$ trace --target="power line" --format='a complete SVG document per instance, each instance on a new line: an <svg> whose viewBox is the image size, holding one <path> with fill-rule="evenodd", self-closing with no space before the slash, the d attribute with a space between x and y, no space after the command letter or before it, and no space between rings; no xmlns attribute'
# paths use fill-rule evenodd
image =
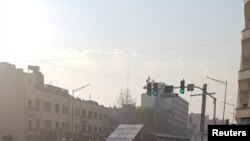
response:
<svg viewBox="0 0 250 141"><path fill-rule="evenodd" d="M165 73L175 66L176 66L184 61L184 59L188 58L188 57L194 53L198 48L193 49L189 54L188 54L182 58L181 57L181 61L180 59L179 62L168 67L166 67L168 68L163 71L155 75L153 78L156 78Z"/></svg>
<svg viewBox="0 0 250 141"><path fill-rule="evenodd" d="M159 49L147 50L143 50L135 52L131 52L115 53L107 54L103 55L89 56L71 57L67 58L61 58L47 59L29 60L15 60L11 62L46 62L57 61L74 60L80 59L93 58L108 57L113 56L130 55L134 53L142 54L145 53L150 53L166 51L171 50L185 49L192 48L196 48L208 46L220 44L223 44L238 41L241 39L235 39L233 40L217 41L218 42L205 43L197 45L182 46L178 47L166 48Z"/></svg>
<svg viewBox="0 0 250 141"><path fill-rule="evenodd" d="M49 63L49 61L56 61L61 60L74 59L79 58L77 59L84 58L90 58L88 57L76 57L74 58L68 58L60 59L52 60L54 59L48 60L40 60L38 64L44 63L49 65L63 69L72 71L86 74L94 76L106 77L107 78L123 79L127 79L127 78L123 76L119 76L103 74L96 73L83 71L81 70L71 68L63 66L61 66L57 64ZM201 47L205 47L203 46L218 44L231 42L237 40L228 40L230 41L225 41L215 42L211 43L201 44L197 46L188 54L182 58L181 59L177 64L174 64L170 66L165 70L164 71L157 74L154 78L158 77L159 76L168 71L169 71L169 68L172 68L178 64L182 63L184 59L188 58L191 55L197 50ZM138 53L144 53L153 52L162 51L166 49L159 49L157 50L148 50L137 52ZM131 78L130 79L139 81L143 81L146 79L140 78ZM109 56L111 55L104 55L100 56L94 56L96 57L100 57ZM180 47L178 48L167 48L170 49L180 49ZM191 47L184 47L187 48L193 48L193 46ZM121 54L115 54L118 55L123 55ZM112 57L114 55L113 53ZM92 57L94 57L93 55ZM183 50L183 47L182 48Z"/></svg>
<svg viewBox="0 0 250 141"><path fill-rule="evenodd" d="M67 70L76 72L81 73L82 73L94 76L104 77L108 78L121 79L127 79L127 77L121 76L112 75L102 74L90 72L80 70L67 67L51 63L45 62L43 63L46 64L56 67ZM146 79L140 78L130 77L130 79L140 81L144 80Z"/></svg>
<svg viewBox="0 0 250 141"><path fill-rule="evenodd" d="M190 107L196 109L197 110L201 110L201 107L199 107L196 105L191 105L191 100L190 102ZM214 114L212 112L207 110L207 114L212 115ZM191 97L191 99L192 99L192 98Z"/></svg>
<svg viewBox="0 0 250 141"><path fill-rule="evenodd" d="M81 70L71 68L63 66L57 64L49 63L51 61L58 61L78 59L91 58L98 57L102 57L118 55L122 55L131 54L131 52L126 52L128 53L121 53L104 55L84 57L78 57L66 58L50 59L36 60L18 61L15 62L38 62L37 65L43 63L56 67L63 69L72 71L86 74L94 76L98 76L102 77L120 79L127 79L127 78L123 76L119 76L103 74L96 73L83 71ZM207 43L194 46L179 47L163 49L147 50L135 52L138 53L147 53L164 51L174 49L181 49L194 48L191 52L180 60L179 63L183 62L184 59L188 57L201 47L218 44L227 43L235 41L238 41L238 38L237 40L233 40L221 41L211 43ZM129 79L140 81L144 81L146 79L142 78L137 78L133 77ZM169 70L169 69L166 70L156 75L155 77L157 77L162 74ZM172 69L175 64L172 66L169 67Z"/></svg>
<svg viewBox="0 0 250 141"><path fill-rule="evenodd" d="M241 39L234 39L236 40L221 41L210 43L201 44L197 46L188 54L182 58L181 59L177 64L174 64L168 67L163 71L155 75L154 78L156 78L165 73L175 66L183 62L183 60L187 58L193 54L193 53L199 49L204 47L207 46L211 45L220 44L227 43L235 41L239 41ZM191 48L190 46L189 48Z"/></svg>

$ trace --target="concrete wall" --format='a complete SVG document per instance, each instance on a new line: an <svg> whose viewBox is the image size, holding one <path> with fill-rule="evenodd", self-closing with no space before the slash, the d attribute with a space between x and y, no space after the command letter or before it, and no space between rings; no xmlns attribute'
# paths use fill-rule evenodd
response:
<svg viewBox="0 0 250 141"><path fill-rule="evenodd" d="M145 93L144 92L141 96L141 107L145 108L149 108L152 107L150 108L154 107L155 102L156 98L155 96L150 96Z"/></svg>
<svg viewBox="0 0 250 141"><path fill-rule="evenodd" d="M24 76L22 70L17 70L16 71L15 66L7 64L8 63L0 63L0 136L8 135L12 135L14 139L21 141L24 141L25 135L25 131L24 124L25 126L24 109L24 94L25 92L23 84Z"/></svg>

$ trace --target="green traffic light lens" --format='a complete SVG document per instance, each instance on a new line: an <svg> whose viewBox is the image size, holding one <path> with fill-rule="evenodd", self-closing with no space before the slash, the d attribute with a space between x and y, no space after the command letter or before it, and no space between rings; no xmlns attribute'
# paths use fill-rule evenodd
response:
<svg viewBox="0 0 250 141"><path fill-rule="evenodd" d="M180 89L180 93L183 94L184 94L184 89Z"/></svg>

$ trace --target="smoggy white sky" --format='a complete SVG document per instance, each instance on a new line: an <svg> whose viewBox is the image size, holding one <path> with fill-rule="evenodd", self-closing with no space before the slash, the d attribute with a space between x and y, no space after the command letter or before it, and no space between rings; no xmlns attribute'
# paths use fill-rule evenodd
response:
<svg viewBox="0 0 250 141"><path fill-rule="evenodd" d="M91 85L75 94L84 99L89 99L89 93L92 99L106 106L113 106L117 104L117 98L121 89L127 88L127 76L129 70L128 86L136 102L140 106L140 94L146 91L141 88L146 84L146 79L150 75L152 79L170 84L179 85L179 81L184 78L186 82L201 86L207 82L209 92L215 92L218 99L217 116L222 119L224 91L224 86L205 78L208 76L228 82L227 102L235 104L237 97L237 80L240 63L241 45L241 32L244 28L244 19L243 0L178 0L104 0L35 0L0 0L0 61L13 63L27 71L27 65L39 65L45 77L45 82L65 88L71 91L88 83ZM190 97L190 95L201 91L186 92L183 96L190 104L190 112L200 112L201 97ZM213 109L212 100L207 97L207 113L212 117ZM226 118L233 118L229 112L233 111L232 107L226 106Z"/></svg>

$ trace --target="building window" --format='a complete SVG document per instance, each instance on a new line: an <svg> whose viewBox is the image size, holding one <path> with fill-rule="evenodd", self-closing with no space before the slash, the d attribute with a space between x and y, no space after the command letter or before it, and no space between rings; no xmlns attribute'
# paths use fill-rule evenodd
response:
<svg viewBox="0 0 250 141"><path fill-rule="evenodd" d="M32 100L28 99L28 110L32 110Z"/></svg>
<svg viewBox="0 0 250 141"><path fill-rule="evenodd" d="M86 130L86 126L84 125L82 125L82 132L85 132Z"/></svg>
<svg viewBox="0 0 250 141"><path fill-rule="evenodd" d="M78 130L78 125L76 123L75 128L75 132L79 131Z"/></svg>
<svg viewBox="0 0 250 141"><path fill-rule="evenodd" d="M82 117L84 117L85 119L86 115L86 111L84 110L82 110Z"/></svg>
<svg viewBox="0 0 250 141"><path fill-rule="evenodd" d="M63 105L62 108L62 113L65 114L66 112L65 113L66 108L65 110L65 105Z"/></svg>
<svg viewBox="0 0 250 141"><path fill-rule="evenodd" d="M44 104L44 111L49 112L51 112L51 102L45 101Z"/></svg>
<svg viewBox="0 0 250 141"><path fill-rule="evenodd" d="M75 114L76 116L80 116L80 109L78 108L75 109Z"/></svg>
<svg viewBox="0 0 250 141"><path fill-rule="evenodd" d="M250 125L250 118L242 118L242 124L245 125Z"/></svg>
<svg viewBox="0 0 250 141"><path fill-rule="evenodd" d="M58 113L59 113L59 104L56 104L55 107L55 112Z"/></svg>
<svg viewBox="0 0 250 141"><path fill-rule="evenodd" d="M90 120L92 117L92 111L88 111L88 116Z"/></svg>
<svg viewBox="0 0 250 141"><path fill-rule="evenodd" d="M78 107L77 111L79 118L81 115L81 109L79 108Z"/></svg>
<svg viewBox="0 0 250 141"><path fill-rule="evenodd" d="M47 130L51 130L52 129L51 122L52 121L46 120L44 122L44 129Z"/></svg>
<svg viewBox="0 0 250 141"><path fill-rule="evenodd" d="M75 114L76 116L80 116L80 109L78 108L75 109Z"/></svg>
<svg viewBox="0 0 250 141"><path fill-rule="evenodd" d="M36 103L36 108L35 106L36 111L40 111L40 100L38 99L36 99L35 103L36 101L35 105Z"/></svg>
<svg viewBox="0 0 250 141"><path fill-rule="evenodd" d="M98 113L94 112L94 119L97 119L97 114Z"/></svg>
<svg viewBox="0 0 250 141"><path fill-rule="evenodd" d="M68 106L64 106L66 107L66 115L68 115Z"/></svg>
<svg viewBox="0 0 250 141"><path fill-rule="evenodd" d="M248 106L248 104L243 104L243 108L247 108Z"/></svg>
<svg viewBox="0 0 250 141"><path fill-rule="evenodd" d="M38 119L36 119L36 129L40 129L40 120Z"/></svg>
<svg viewBox="0 0 250 141"><path fill-rule="evenodd" d="M101 134L102 130L102 127L99 127L99 131Z"/></svg>
<svg viewBox="0 0 250 141"><path fill-rule="evenodd" d="M65 125L66 126L64 122L63 121L62 126L62 127L65 132L65 127L66 129Z"/></svg>
<svg viewBox="0 0 250 141"><path fill-rule="evenodd" d="M92 132L92 128L90 124L88 127L88 131L91 132Z"/></svg>
<svg viewBox="0 0 250 141"><path fill-rule="evenodd" d="M32 121L30 120L28 120L28 130L32 130Z"/></svg>
<svg viewBox="0 0 250 141"><path fill-rule="evenodd" d="M55 124L55 128L58 129L60 127L59 122L56 122Z"/></svg>
<svg viewBox="0 0 250 141"><path fill-rule="evenodd" d="M99 120L102 120L102 114L99 114Z"/></svg>
<svg viewBox="0 0 250 141"><path fill-rule="evenodd" d="M95 125L94 130L95 134L97 131L97 127Z"/></svg>
<svg viewBox="0 0 250 141"><path fill-rule="evenodd" d="M66 127L66 131L68 131L68 123L65 123Z"/></svg>

